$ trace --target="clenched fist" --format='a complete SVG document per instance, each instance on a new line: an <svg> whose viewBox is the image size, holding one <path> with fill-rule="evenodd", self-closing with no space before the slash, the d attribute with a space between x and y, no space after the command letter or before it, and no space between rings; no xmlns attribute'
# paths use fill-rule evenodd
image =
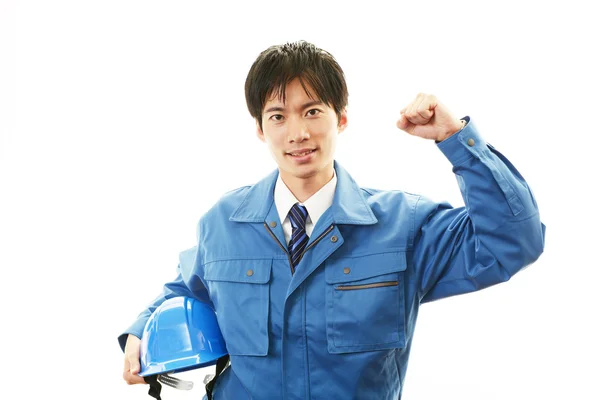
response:
<svg viewBox="0 0 600 400"><path fill-rule="evenodd" d="M418 136L427 139L442 141L462 129L463 125L461 121L452 115L448 109L433 95L429 94L419 93L411 103L400 111L401 115L397 123L397 127L412 135Z"/></svg>

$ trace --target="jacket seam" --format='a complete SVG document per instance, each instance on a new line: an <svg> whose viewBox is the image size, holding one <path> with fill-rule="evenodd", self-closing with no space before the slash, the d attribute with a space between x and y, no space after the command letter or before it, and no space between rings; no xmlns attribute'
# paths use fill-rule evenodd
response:
<svg viewBox="0 0 600 400"><path fill-rule="evenodd" d="M271 260L275 258L276 259L286 259L286 257L276 256L255 256L257 257L247 256L240 257L232 256L228 256L226 257L221 257L213 259L202 264L200 265L203 266L208 265L208 264L216 262L225 261L229 261L250 260Z"/></svg>
<svg viewBox="0 0 600 400"><path fill-rule="evenodd" d="M410 240L409 247L408 251L412 250L415 244L416 228L416 217L418 205L422 198L422 196L418 196L413 209L413 215L412 222L411 231L409 234Z"/></svg>
<svg viewBox="0 0 600 400"><path fill-rule="evenodd" d="M305 398L310 399L310 373L309 362L308 345L308 341L306 333L306 312L307 314L306 305L306 286L303 286L302 297L303 295L303 340L305 361L304 365L305 383Z"/></svg>
<svg viewBox="0 0 600 400"><path fill-rule="evenodd" d="M336 221L336 224L353 223L361 223L361 224L365 222L365 220L364 219L360 220L352 219L344 219L343 221L339 222Z"/></svg>

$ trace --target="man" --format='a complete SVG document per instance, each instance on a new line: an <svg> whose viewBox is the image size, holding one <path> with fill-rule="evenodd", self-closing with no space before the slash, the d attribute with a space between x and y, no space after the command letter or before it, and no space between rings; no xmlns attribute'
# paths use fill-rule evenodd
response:
<svg viewBox="0 0 600 400"><path fill-rule="evenodd" d="M459 121L432 95L419 94L414 101L402 110L397 127L411 134L432 140L452 164L466 205L458 208L404 192L361 188L333 157L338 137L347 126L347 90L343 73L333 56L309 43L302 41L269 48L261 53L249 71L245 89L249 111L255 119L257 136L268 146L279 168L254 185L240 188L224 195L199 221L197 246L181 253L178 275L118 339L125 352L124 379L129 383L144 383L139 376L139 336L151 312L167 298L181 295L192 296L213 306L230 356L230 366L217 378L213 394L215 399L396 399L400 398L414 328L420 304L450 296L475 291L506 280L539 257L543 250L545 227L540 221L536 202L524 179L506 158L482 139L468 116Z"/></svg>

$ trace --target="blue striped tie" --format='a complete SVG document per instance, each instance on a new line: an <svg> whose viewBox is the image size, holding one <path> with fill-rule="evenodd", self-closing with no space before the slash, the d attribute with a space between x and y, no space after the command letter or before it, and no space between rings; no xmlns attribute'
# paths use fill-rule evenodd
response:
<svg viewBox="0 0 600 400"><path fill-rule="evenodd" d="M288 250L291 257L293 266L297 266L301 258L301 254L305 248L309 238L305 230L305 224L308 214L306 208L298 203L295 203L292 207L288 215L292 226L292 236L288 245Z"/></svg>

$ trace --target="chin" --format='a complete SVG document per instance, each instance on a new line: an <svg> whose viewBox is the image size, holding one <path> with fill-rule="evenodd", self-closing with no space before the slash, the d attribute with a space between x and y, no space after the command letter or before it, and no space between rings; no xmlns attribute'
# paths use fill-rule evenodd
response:
<svg viewBox="0 0 600 400"><path fill-rule="evenodd" d="M298 178L305 179L310 178L317 175L324 170L324 166L317 166L312 164L310 165L306 165L289 169L290 173L294 176Z"/></svg>
<svg viewBox="0 0 600 400"><path fill-rule="evenodd" d="M294 173L294 177L295 176L302 179L307 179L316 175L317 175L318 171L314 169L310 169L312 170L299 171L295 171Z"/></svg>

